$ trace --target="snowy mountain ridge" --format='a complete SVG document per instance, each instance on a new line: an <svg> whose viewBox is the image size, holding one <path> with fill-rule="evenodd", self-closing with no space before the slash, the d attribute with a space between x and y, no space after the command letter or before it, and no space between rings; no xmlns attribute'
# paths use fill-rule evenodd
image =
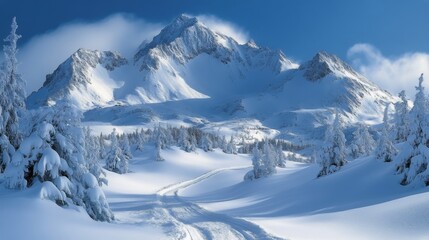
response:
<svg viewBox="0 0 429 240"><path fill-rule="evenodd" d="M313 59L307 62L299 67L300 70L305 70L304 75L308 80L315 81L320 79L332 73L339 77L346 77L356 79L361 79L362 77L357 73L348 65L343 61L336 56L326 53L328 52L321 51L316 54Z"/></svg>
<svg viewBox="0 0 429 240"><path fill-rule="evenodd" d="M324 125L332 120L333 108L339 108L350 123L359 120L375 122L379 121L386 103L395 101L395 98L352 69L349 65L334 55L323 52L319 52L309 61L299 65L288 59L280 50L274 51L268 48L258 46L253 40L241 45L232 38L212 30L195 17L180 15L168 25L150 42L143 42L137 50L132 60L126 60L117 53L85 50L80 50L59 66L53 74L48 75L46 82L38 92L31 94L27 101L31 108L49 104L63 98L69 99L85 110L95 109L90 113L92 121L96 115L105 115L112 106L115 112L135 112L135 110L123 111L115 108L114 105L131 108L130 104L140 108L139 115L133 122L145 122L149 119L163 120L157 116L163 116L169 119L174 116L179 119L202 119L205 123L221 117L225 120L233 118L255 118L272 129L282 129L297 126L314 127ZM127 116L117 115L116 119L108 119L124 123ZM188 100L193 100L191 111L189 104ZM106 107L106 111L97 109Z"/></svg>
<svg viewBox="0 0 429 240"><path fill-rule="evenodd" d="M241 45L232 38L211 30L194 17L181 15L168 25L149 43L143 43L134 56L134 60L127 64L124 63L108 73L108 77L118 83L117 85L123 84L114 96L106 99L95 96L92 92L81 98L86 103L78 104L86 109L98 106L107 106L100 99L110 102L115 100L128 104L153 103L186 99L205 98L224 94L224 89L229 86L234 91L242 91L245 95L249 92L256 92L266 88L279 73L298 67L298 65L289 60L281 51L273 51L267 48L259 47L253 42ZM50 94L46 89L51 81L59 85L64 84L59 82L68 82L63 78L71 78L76 75L88 80L92 77L89 73L85 75L82 71L75 74L52 74L41 89L31 97L30 106L46 105L48 99L58 99L65 94ZM198 71L202 65L212 70L214 74ZM74 70L85 69L89 65L94 65L83 63L81 68L75 66ZM77 61L66 60L59 68L65 68L68 63ZM221 83L209 83L216 80ZM58 69L58 72L68 71ZM84 92L83 86L80 92ZM51 96L43 96L47 94Z"/></svg>
<svg viewBox="0 0 429 240"><path fill-rule="evenodd" d="M135 64L140 65L141 70L146 69L159 69L163 59L170 57L182 65L203 53L213 56L226 64L236 61L250 67L267 67L278 73L285 70L298 67L298 65L287 58L281 50L273 51L267 48L262 48L258 46L252 41L242 45L238 43L231 37L213 31L206 26L195 17L190 17L185 15L181 15L161 31L159 35L155 36L152 42L142 46L134 56Z"/></svg>

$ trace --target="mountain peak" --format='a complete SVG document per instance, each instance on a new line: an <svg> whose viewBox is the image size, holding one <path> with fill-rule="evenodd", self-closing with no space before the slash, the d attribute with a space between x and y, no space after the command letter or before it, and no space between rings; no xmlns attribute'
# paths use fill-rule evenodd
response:
<svg viewBox="0 0 429 240"><path fill-rule="evenodd" d="M189 16L185 14L180 14L179 16L175 18L175 20L169 25L178 25L176 26L184 25L189 26L194 24L198 22L197 18L195 17Z"/></svg>
<svg viewBox="0 0 429 240"><path fill-rule="evenodd" d="M113 100L113 89L117 85L110 79L106 79L108 72L127 64L127 60L116 52L106 51L90 50L81 48L71 55L70 57L57 67L53 73L47 75L42 87L37 92L33 92L27 99L27 107L32 108L47 105L62 99L67 99L83 109L95 106L105 105L108 102Z"/></svg>
<svg viewBox="0 0 429 240"><path fill-rule="evenodd" d="M255 48L255 49L259 48L259 47L253 39L252 39L248 41L245 45L251 48Z"/></svg>
<svg viewBox="0 0 429 240"><path fill-rule="evenodd" d="M199 48L199 45L202 45L200 41L207 43L207 42L212 43L216 37L214 32L213 32L201 23L200 23L196 17L192 17L184 14L182 14L172 21L172 22L162 29L160 33L154 37L150 43L140 45L142 46L134 56L134 61L138 62L143 56L148 55L151 50L160 46L166 46L171 44L176 45L180 43L174 43L177 39L182 38L185 43L190 44L194 44L193 48ZM155 64L155 68L158 68L158 63L151 58L151 62ZM179 62L183 63L183 59ZM147 69L147 66L142 67ZM173 51L175 49L169 49ZM180 54L176 52L175 54Z"/></svg>
<svg viewBox="0 0 429 240"><path fill-rule="evenodd" d="M198 24L199 23L197 18L196 17L192 17L184 14L181 14L176 18L169 24L161 30L161 31L155 38L154 36L153 42L158 43L156 44L164 43L168 43L173 41L183 33L185 29L186 29L193 26Z"/></svg>
<svg viewBox="0 0 429 240"><path fill-rule="evenodd" d="M179 16L163 29L159 35L160 36L164 38L163 40L168 42L173 40L179 36L185 29L195 25L199 22L198 21L196 17L194 17L188 16L184 14L179 15Z"/></svg>
<svg viewBox="0 0 429 240"><path fill-rule="evenodd" d="M305 71L304 75L308 80L315 81L325 77L330 74L333 74L337 76L346 76L350 77L351 76L358 77L358 74L346 63L342 60L336 56L328 53L324 51L320 51L309 61L302 65L301 65L300 69Z"/></svg>

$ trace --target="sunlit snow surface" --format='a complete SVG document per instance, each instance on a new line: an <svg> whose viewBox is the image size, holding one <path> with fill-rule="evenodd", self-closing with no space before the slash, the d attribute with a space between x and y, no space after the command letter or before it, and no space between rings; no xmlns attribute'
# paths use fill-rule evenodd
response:
<svg viewBox="0 0 429 240"><path fill-rule="evenodd" d="M31 237L37 239L87 239L101 238L106 239L187 239L193 237L219 239L242 239L243 234L248 233L247 239L255 237L303 239L424 239L428 236L429 210L426 206L429 199L426 189L407 187L399 185L400 176L394 175L394 163L379 162L370 157L358 159L348 164L340 172L316 180L318 168L314 165L290 162L285 169L279 169L276 175L251 182L243 182L243 176L250 168L251 161L248 155L229 155L218 151L207 153L199 150L195 153L187 153L174 147L161 152L165 162L154 162L153 146L147 145L143 153L135 152L136 157L130 161L130 173L123 175L108 172L109 186L104 189L117 220L112 224L92 221L82 208L64 209L47 200L40 200L40 185L22 192L0 189L0 224L3 239L22 239Z"/></svg>

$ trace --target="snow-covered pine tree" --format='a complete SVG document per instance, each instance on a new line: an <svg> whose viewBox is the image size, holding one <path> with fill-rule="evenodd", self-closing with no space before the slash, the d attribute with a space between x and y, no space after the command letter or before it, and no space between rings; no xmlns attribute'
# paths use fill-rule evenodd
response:
<svg viewBox="0 0 429 240"><path fill-rule="evenodd" d="M280 144L278 145L277 146L275 151L276 155L276 166L281 168L285 168L286 166L286 157L284 153L281 145Z"/></svg>
<svg viewBox="0 0 429 240"><path fill-rule="evenodd" d="M100 135L98 139L99 141L99 157L100 159L104 159L106 156L106 146L105 139L103 133L100 133Z"/></svg>
<svg viewBox="0 0 429 240"><path fill-rule="evenodd" d="M129 139L128 135L124 133L120 139L120 147L124 155L129 159L131 159L133 156L131 151Z"/></svg>
<svg viewBox="0 0 429 240"><path fill-rule="evenodd" d="M166 129L162 128L159 126L155 129L154 134L156 134L155 139L156 144L161 148L159 149L165 149L167 146L167 138Z"/></svg>
<svg viewBox="0 0 429 240"><path fill-rule="evenodd" d="M263 155L262 157L265 168L265 171L264 176L268 176L273 174L276 173L277 160L277 156L275 151L274 150L273 146L269 143L268 139L265 139L263 150Z"/></svg>
<svg viewBox="0 0 429 240"><path fill-rule="evenodd" d="M127 156L123 153L119 145L118 139L117 136L116 129L113 129L112 133L110 135L110 142L111 142L109 151L108 152L106 158L106 169L120 174L123 174L128 172L128 160Z"/></svg>
<svg viewBox="0 0 429 240"><path fill-rule="evenodd" d="M346 163L345 155L345 138L344 134L342 130L342 125L340 116L337 111L336 114L335 119L332 125L328 126L328 128L325 134L325 143L322 148L319 158L319 162L321 166L321 170L318 175L318 177L324 176L333 173L337 171Z"/></svg>
<svg viewBox="0 0 429 240"><path fill-rule="evenodd" d="M160 138L157 138L157 142L155 144L155 160L158 161L162 161L166 160L161 156L161 145Z"/></svg>
<svg viewBox="0 0 429 240"><path fill-rule="evenodd" d="M188 152L192 152L196 151L197 145L198 147L197 136L193 133L191 134L190 135L190 151Z"/></svg>
<svg viewBox="0 0 429 240"><path fill-rule="evenodd" d="M374 139L373 138L369 132L366 124L360 123L357 127L355 131L353 133L353 141L351 145L350 146L351 154L353 158L356 158L370 155L374 149L375 143Z"/></svg>
<svg viewBox="0 0 429 240"><path fill-rule="evenodd" d="M18 27L15 16L11 24L11 33L3 40L7 43L3 46L4 60L0 70L0 105L2 118L0 122L3 126L0 126L0 173L1 173L13 154L15 149L18 148L22 138L22 134L19 127L20 119L25 112L25 99L26 95L25 90L25 83L18 72L17 47L17 42L21 36L16 33Z"/></svg>
<svg viewBox="0 0 429 240"><path fill-rule="evenodd" d="M394 123L395 121L394 137L396 142L402 142L406 141L409 134L410 129L409 128L409 112L410 110L408 105L408 101L405 94L404 90L400 92L398 96L399 96L401 100L394 104L395 108Z"/></svg>
<svg viewBox="0 0 429 240"><path fill-rule="evenodd" d="M375 150L375 154L377 159L382 160L386 162L390 162L392 161L394 156L397 154L397 150L393 144L389 137L390 129L388 112L389 104L387 104L384 112L383 123L383 127L379 137L377 146Z"/></svg>
<svg viewBox="0 0 429 240"><path fill-rule="evenodd" d="M223 151L228 154L237 154L237 150L236 145L235 145L233 136L231 136L230 139L226 145L224 150Z"/></svg>
<svg viewBox="0 0 429 240"><path fill-rule="evenodd" d="M239 152L243 154L248 154L250 151L250 145L246 143L246 141L244 137L241 138L241 144L240 142L241 148L240 146Z"/></svg>
<svg viewBox="0 0 429 240"><path fill-rule="evenodd" d="M247 173L244 177L245 180L251 180L272 175L272 174L276 173L277 157L273 147L266 138L261 152L256 144L253 150L252 165L253 163L253 170Z"/></svg>
<svg viewBox="0 0 429 240"><path fill-rule="evenodd" d="M87 167L90 173L92 173L97 180L97 181L100 187L103 184L107 185L108 182L106 178L105 179L106 174L101 166L100 161L101 159L99 158L100 154L100 148L99 141L96 137L91 135L91 128L87 127L82 130L84 130L85 138L85 149L86 154L85 156L87 164Z"/></svg>
<svg viewBox="0 0 429 240"><path fill-rule="evenodd" d="M225 152L227 148L228 142L226 139L226 138L223 134L222 137L221 136L218 146L219 144L219 146L222 150L223 151Z"/></svg>
<svg viewBox="0 0 429 240"><path fill-rule="evenodd" d="M169 126L165 129L166 143L166 147L169 147L176 144L176 142L174 138L174 129L170 126Z"/></svg>
<svg viewBox="0 0 429 240"><path fill-rule="evenodd" d="M259 149L256 144L256 146L253 148L253 152L252 161L253 169L245 174L244 179L245 180L252 180L260 178L262 175L262 167L261 167L263 163L262 162L262 156Z"/></svg>
<svg viewBox="0 0 429 240"><path fill-rule="evenodd" d="M114 217L109 207L103 192L99 186L97 180L88 168L88 164L85 158L86 155L84 134L82 130L80 121L81 113L74 107L66 103L57 102L55 106L42 108L38 109L33 115L31 130L30 136L24 139L13 156L11 163L6 167L5 174L5 185L10 188L25 188L40 184L41 192L41 197L49 199L60 205L74 205L84 206L89 215L95 220L106 221L111 221Z"/></svg>
<svg viewBox="0 0 429 240"><path fill-rule="evenodd" d="M424 183L425 185L429 185L429 170L428 166L429 160L429 149L427 145L429 140L428 108L423 85L423 73L419 79L419 86L416 87L417 92L415 98L414 105L409 114L410 120L410 133L407 139L407 143L398 156L399 164L397 168L398 173L403 173L403 178L401 182L402 185L407 185L417 180L416 184Z"/></svg>
<svg viewBox="0 0 429 240"><path fill-rule="evenodd" d="M213 151L213 144L208 134L204 133L201 140L201 147L200 145L201 149L202 149L206 152L211 151Z"/></svg>
<svg viewBox="0 0 429 240"><path fill-rule="evenodd" d="M144 133L144 131L142 135L142 131L140 131L136 130L136 150L141 151L143 151L145 142L145 138Z"/></svg>
<svg viewBox="0 0 429 240"><path fill-rule="evenodd" d="M178 144L181 149L187 152L190 152L195 151L196 146L192 144L191 140L192 136L189 136L188 131L185 127L182 126L179 131L179 135Z"/></svg>

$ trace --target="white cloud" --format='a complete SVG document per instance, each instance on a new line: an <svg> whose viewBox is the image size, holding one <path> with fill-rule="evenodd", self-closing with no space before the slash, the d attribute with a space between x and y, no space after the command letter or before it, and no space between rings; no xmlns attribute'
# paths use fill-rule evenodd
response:
<svg viewBox="0 0 429 240"><path fill-rule="evenodd" d="M34 37L21 48L19 53L20 71L27 82L27 92L28 94L37 89L41 86L45 79L46 74L53 72L58 65L69 57L73 53L80 48L84 48L102 50L111 50L121 52L124 56L129 57L144 40L149 40L160 31L162 25L149 23L131 16L122 14L115 14L97 22L87 23L84 22L65 24L54 30Z"/></svg>
<svg viewBox="0 0 429 240"><path fill-rule="evenodd" d="M348 50L347 56L351 61L353 66L362 74L372 81L379 85L380 87L389 91L393 94L396 94L402 90L405 90L409 98L413 99L415 92L415 87L418 83L418 79L421 73L424 73L426 77L424 84L427 92L429 89L429 54L417 52L413 53L407 53L395 58L389 58L383 55L378 49L371 45L367 44L356 44Z"/></svg>
<svg viewBox="0 0 429 240"><path fill-rule="evenodd" d="M224 20L220 19L215 16L211 15L198 15L197 18L199 20L212 30L216 32L221 33L227 36L234 38L238 43L243 44L249 41L249 36L247 32L234 24Z"/></svg>

